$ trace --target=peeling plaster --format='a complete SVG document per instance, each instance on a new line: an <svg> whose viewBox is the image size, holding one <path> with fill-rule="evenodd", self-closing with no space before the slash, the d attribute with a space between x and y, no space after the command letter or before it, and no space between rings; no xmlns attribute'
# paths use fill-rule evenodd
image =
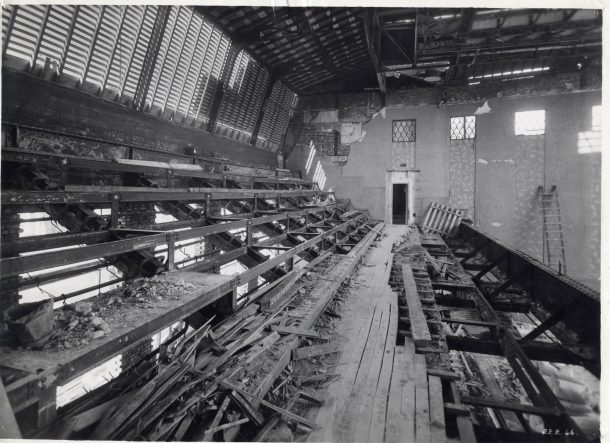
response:
<svg viewBox="0 0 610 443"><path fill-rule="evenodd" d="M334 123L339 122L339 110L337 109L327 111L319 111L315 117L311 121L311 123Z"/></svg>
<svg viewBox="0 0 610 443"><path fill-rule="evenodd" d="M490 107L487 100L486 102L485 100L484 104L475 110L474 115L481 115L483 114L490 113L492 109Z"/></svg>
<svg viewBox="0 0 610 443"><path fill-rule="evenodd" d="M381 115L382 119L385 120L386 116L386 108L384 107L379 110L379 111L374 113L369 121L363 123L365 124L374 119L379 115Z"/></svg>

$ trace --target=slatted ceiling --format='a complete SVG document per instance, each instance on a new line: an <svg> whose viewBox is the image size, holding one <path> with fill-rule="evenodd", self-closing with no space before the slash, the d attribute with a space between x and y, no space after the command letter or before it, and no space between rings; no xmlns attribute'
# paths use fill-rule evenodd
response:
<svg viewBox="0 0 610 443"><path fill-rule="evenodd" d="M262 74L254 90L255 94L249 106L250 110L247 114L248 118L247 117L245 125L248 129L250 133L253 131L260 111L263 104L264 96L268 84L270 79L270 74L264 67L260 67L259 70Z"/></svg>
<svg viewBox="0 0 610 443"><path fill-rule="evenodd" d="M140 23L143 13L143 8L136 6L125 6L122 21L119 30L115 48L112 56L109 61L109 67L105 84L105 88L116 92L120 92L128 70L133 50L138 37L139 21Z"/></svg>
<svg viewBox="0 0 610 443"><path fill-rule="evenodd" d="M175 26L176 21L178 18L180 7L171 7L167 23L165 32L162 39L152 76L146 100L146 105L151 108L154 102L157 90L160 84L159 81L165 62L176 27Z"/></svg>
<svg viewBox="0 0 610 443"><path fill-rule="evenodd" d="M101 21L99 25L99 29L89 64L89 68L84 80L99 87L103 87L110 67L111 58L119 36L119 32L125 8L125 6L107 5Z"/></svg>
<svg viewBox="0 0 610 443"><path fill-rule="evenodd" d="M81 6L79 10L70 44L67 50L63 72L81 81L82 81L86 63L88 59L95 32L102 13L102 7L98 6Z"/></svg>
<svg viewBox="0 0 610 443"><path fill-rule="evenodd" d="M219 42L213 56L209 59L212 60L212 69L206 80L201 101L198 107L197 113L198 117L203 119L206 123L209 121L210 117L209 113L212 105L213 99L219 86L219 80L222 74L228 52L229 52L231 43L228 37L223 34L218 30L214 29L213 34L218 36ZM212 54L212 50L208 49L208 54Z"/></svg>
<svg viewBox="0 0 610 443"><path fill-rule="evenodd" d="M257 90L256 88L260 82L261 84L263 80L258 78L263 74L258 70L254 64L250 62L246 68L246 72L244 75L244 80L238 93L246 95L245 99L237 107L236 117L234 121L234 126L245 129L248 128L246 117L249 111L249 108Z"/></svg>
<svg viewBox="0 0 610 443"><path fill-rule="evenodd" d="M203 24L203 20L199 15L193 14L191 19L186 38L182 47L180 56L174 72L172 85L167 102L166 107L175 111L177 110L190 69L192 63L195 50L199 43L199 37L201 33Z"/></svg>
<svg viewBox="0 0 610 443"><path fill-rule="evenodd" d="M164 61L160 66L158 62L156 69L160 69L160 75L152 103L157 106L164 112L166 104L170 94L175 70L178 63L187 34L193 12L192 8L179 7L175 23L171 32L171 37Z"/></svg>
<svg viewBox="0 0 610 443"><path fill-rule="evenodd" d="M49 15L40 43L40 47L37 56L36 63L41 66L44 66L45 60L47 58L55 63L57 68L62 60L72 19L77 7L70 5L55 5L50 7Z"/></svg>
<svg viewBox="0 0 610 443"><path fill-rule="evenodd" d="M199 17L200 22L200 26L189 62L179 99L177 106L177 111L187 117L193 102L197 87L201 79L201 74L203 69L205 56L212 39L212 26Z"/></svg>
<svg viewBox="0 0 610 443"><path fill-rule="evenodd" d="M13 5L4 5L2 8L2 39L3 45L6 38L6 35L11 15L13 11L14 7Z"/></svg>
<svg viewBox="0 0 610 443"><path fill-rule="evenodd" d="M222 53L221 33L216 29L212 27L210 35L207 44L203 53L203 61L200 70L199 77L196 82L195 92L191 101L187 116L193 115L196 119L205 123L209 122L208 115L208 111L210 102L206 100L206 95L211 96L209 93L210 88L215 90L214 81L210 82L214 66L218 52L221 52L223 60L227 52ZM207 100L212 100L209 96Z"/></svg>
<svg viewBox="0 0 610 443"><path fill-rule="evenodd" d="M123 85L122 95L133 100L142 70L147 49L150 42L154 24L159 10L159 6L146 6L140 25L140 29L133 53L132 54L129 70L126 75L126 79Z"/></svg>
<svg viewBox="0 0 610 443"><path fill-rule="evenodd" d="M42 5L20 5L17 10L15 21L12 28L6 54L25 60L31 63L35 52L39 34L44 18L47 7Z"/></svg>
<svg viewBox="0 0 610 443"><path fill-rule="evenodd" d="M284 119L292 110L290 107L291 103L286 104L288 97L291 92L280 82L276 82L273 86L272 92L265 106L257 143L257 145L263 147L274 146L278 146L283 133L282 128L284 124Z"/></svg>

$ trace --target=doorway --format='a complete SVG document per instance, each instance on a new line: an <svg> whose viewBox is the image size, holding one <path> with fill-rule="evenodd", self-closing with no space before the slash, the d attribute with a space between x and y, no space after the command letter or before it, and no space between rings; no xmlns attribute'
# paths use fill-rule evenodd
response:
<svg viewBox="0 0 610 443"><path fill-rule="evenodd" d="M408 200L407 184L393 184L392 201L392 224L407 224L408 216L407 218L408 204Z"/></svg>

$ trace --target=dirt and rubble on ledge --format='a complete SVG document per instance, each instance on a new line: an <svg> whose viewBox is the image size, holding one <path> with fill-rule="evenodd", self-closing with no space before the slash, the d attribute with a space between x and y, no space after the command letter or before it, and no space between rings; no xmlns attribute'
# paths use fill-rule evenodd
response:
<svg viewBox="0 0 610 443"><path fill-rule="evenodd" d="M122 286L84 301L80 301L72 304L67 304L54 312L53 329L52 335L42 349L46 351L56 351L69 349L85 345L96 339L106 336L113 331L106 320L121 317L127 318L128 310L151 307L154 302L171 297L177 298L185 292L192 292L196 290L196 286L191 283L182 281L174 282L153 277L151 278L138 278L127 282Z"/></svg>

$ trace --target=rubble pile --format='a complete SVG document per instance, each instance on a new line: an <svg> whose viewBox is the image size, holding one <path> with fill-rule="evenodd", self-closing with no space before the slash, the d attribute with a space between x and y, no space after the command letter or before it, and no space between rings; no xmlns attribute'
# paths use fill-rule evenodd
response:
<svg viewBox="0 0 610 443"><path fill-rule="evenodd" d="M67 305L55 311L52 336L42 349L50 351L59 351L87 345L93 340L101 338L111 333L112 329L105 319L113 318L122 316L126 310L141 307L152 307L155 301L171 298L178 299L183 293L196 291L196 287L193 283L182 281L176 282L156 277L149 278L139 278L128 281L120 287L94 297L86 301L81 301Z"/></svg>

